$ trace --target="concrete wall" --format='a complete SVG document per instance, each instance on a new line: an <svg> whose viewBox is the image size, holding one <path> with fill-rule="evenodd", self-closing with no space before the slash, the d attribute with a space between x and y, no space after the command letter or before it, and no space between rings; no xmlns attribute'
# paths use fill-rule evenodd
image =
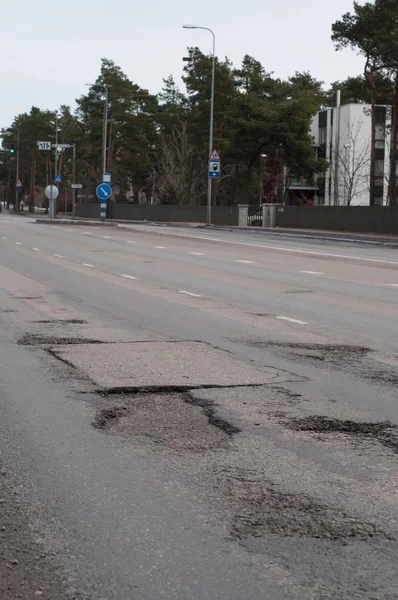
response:
<svg viewBox="0 0 398 600"><path fill-rule="evenodd" d="M315 206L311 207L305 206L284 206L277 208L276 216L276 226L288 228L330 230L338 231L372 233L391 234L398 234L398 206L386 207L352 206L348 207L336 206Z"/></svg>
<svg viewBox="0 0 398 600"><path fill-rule="evenodd" d="M181 222L206 223L206 218L207 210L205 206L190 206L156 205L150 206L146 205L124 204L110 204L109 208L108 217L117 220L148 221L159 222ZM219 225L238 225L238 207L213 207L212 212L212 223ZM99 218L99 203L81 203L76 205L76 217Z"/></svg>

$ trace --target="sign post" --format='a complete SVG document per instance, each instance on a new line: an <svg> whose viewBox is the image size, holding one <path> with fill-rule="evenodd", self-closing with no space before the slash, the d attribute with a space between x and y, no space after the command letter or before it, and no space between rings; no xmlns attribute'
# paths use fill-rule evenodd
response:
<svg viewBox="0 0 398 600"><path fill-rule="evenodd" d="M100 202L100 218L103 223L106 219L107 213L107 202L111 197L113 192L111 186L107 183L101 183L96 189L96 194Z"/></svg>
<svg viewBox="0 0 398 600"><path fill-rule="evenodd" d="M50 211L50 219L54 219L55 217L55 201L59 194L59 189L54 185L50 185L45 188L45 194L46 196L49 200L50 208L49 213Z"/></svg>

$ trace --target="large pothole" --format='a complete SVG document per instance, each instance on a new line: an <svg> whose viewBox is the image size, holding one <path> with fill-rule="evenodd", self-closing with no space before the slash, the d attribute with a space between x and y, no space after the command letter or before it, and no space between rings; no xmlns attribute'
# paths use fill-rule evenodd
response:
<svg viewBox="0 0 398 600"><path fill-rule="evenodd" d="M87 344L100 344L107 343L100 340L94 339L90 339L78 337L66 337L48 336L37 334L27 334L18 340L18 344L25 346L41 346L39 345L50 346L76 345Z"/></svg>
<svg viewBox="0 0 398 600"><path fill-rule="evenodd" d="M132 396L124 396L120 398L123 403L100 411L93 424L97 428L110 433L133 437L142 436L151 439L153 443L161 444L175 451L185 451L196 452L207 451L225 445L230 435L240 432L238 428L217 416L212 403L198 400L186 393L138 393Z"/></svg>

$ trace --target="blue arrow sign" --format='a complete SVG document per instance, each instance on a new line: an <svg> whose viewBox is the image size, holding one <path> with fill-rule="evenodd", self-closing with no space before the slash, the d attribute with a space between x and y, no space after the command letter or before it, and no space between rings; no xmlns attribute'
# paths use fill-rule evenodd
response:
<svg viewBox="0 0 398 600"><path fill-rule="evenodd" d="M54 182L57 183L61 183L62 181L62 176L60 175L58 175L54 177Z"/></svg>
<svg viewBox="0 0 398 600"><path fill-rule="evenodd" d="M101 200L108 200L112 195L112 189L110 185L106 183L101 183L96 189L96 193L97 197Z"/></svg>
<svg viewBox="0 0 398 600"><path fill-rule="evenodd" d="M220 160L209 160L208 173L208 177L211 178L220 178L221 172L220 174L221 168Z"/></svg>

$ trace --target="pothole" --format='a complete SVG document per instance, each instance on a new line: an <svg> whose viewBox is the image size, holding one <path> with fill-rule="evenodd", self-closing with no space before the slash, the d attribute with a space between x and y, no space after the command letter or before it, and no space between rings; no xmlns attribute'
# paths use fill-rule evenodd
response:
<svg viewBox="0 0 398 600"><path fill-rule="evenodd" d="M361 423L348 420L341 420L320 416L309 416L304 418L292 418L284 421L285 425L293 430L313 433L336 434L344 434L349 436L353 436L365 439L373 439L397 452L398 452L398 427L390 422L368 423Z"/></svg>
<svg viewBox="0 0 398 600"><path fill-rule="evenodd" d="M87 324L87 321L86 321L79 319L54 319L50 320L38 320L32 321L32 323L41 324L50 324L48 325L57 324L64 325L73 324L77 324L82 325Z"/></svg>
<svg viewBox="0 0 398 600"><path fill-rule="evenodd" d="M141 393L129 398L123 397L123 404L114 406L100 411L93 424L96 428L115 434L131 437L143 436L150 439L155 443L163 445L175 451L204 452L225 445L230 436L240 431L237 427L218 417L215 413L212 403L198 400L186 393Z"/></svg>
<svg viewBox="0 0 398 600"><path fill-rule="evenodd" d="M285 492L279 489L274 483L261 479L258 472L236 469L232 469L227 473L229 492L238 504L238 510L234 517L232 527L233 537L242 541L250 537L260 537L267 534L272 534L284 537L300 537L330 540L344 545L353 540L358 541L365 541L376 538L393 539L390 535L379 528L375 524L361 521L336 508L321 504L311 497L301 494Z"/></svg>
<svg viewBox="0 0 398 600"><path fill-rule="evenodd" d="M23 346L58 345L68 345L91 344L100 344L107 343L100 340L83 338L77 337L62 337L46 336L38 334L27 334L18 340L18 344Z"/></svg>
<svg viewBox="0 0 398 600"><path fill-rule="evenodd" d="M13 313L18 312L14 309L2 309L1 312L6 313Z"/></svg>

